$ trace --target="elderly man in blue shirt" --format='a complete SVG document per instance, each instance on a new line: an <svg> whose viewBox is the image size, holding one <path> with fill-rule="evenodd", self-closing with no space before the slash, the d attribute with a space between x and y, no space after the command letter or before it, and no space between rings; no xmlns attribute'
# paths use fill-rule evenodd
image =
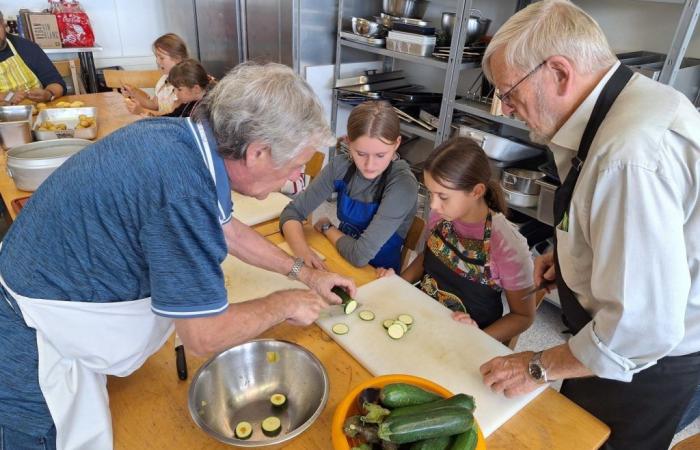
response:
<svg viewBox="0 0 700 450"><path fill-rule="evenodd" d="M231 189L260 199L300 176L302 167L318 148L334 142L321 106L309 86L286 66L242 64L225 76L201 103L192 119L158 118L126 126L75 155L41 185L6 235L0 250L0 407L0 433L10 448L112 449L111 425L105 375L126 376L137 368L165 342L175 328L189 352L202 355L219 351L252 338L282 321L308 326L328 304L341 302L330 290L338 284L354 294L354 283L340 276L306 267L301 259L295 260L232 216ZM220 264L228 253L254 265L298 279L313 289L280 291L247 302L229 305Z"/></svg>

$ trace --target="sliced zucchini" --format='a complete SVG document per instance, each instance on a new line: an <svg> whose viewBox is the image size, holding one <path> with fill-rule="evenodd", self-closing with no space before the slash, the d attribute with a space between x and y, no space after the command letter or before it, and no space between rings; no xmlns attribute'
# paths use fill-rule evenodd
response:
<svg viewBox="0 0 700 450"><path fill-rule="evenodd" d="M399 339L403 337L406 331L405 326L405 325L402 326L399 322L395 322L391 324L387 330L387 332L391 338L395 339Z"/></svg>
<svg viewBox="0 0 700 450"><path fill-rule="evenodd" d="M407 326L411 326L413 324L414 320L412 316L408 314L400 314L397 318L399 321L407 325Z"/></svg>
<svg viewBox="0 0 700 450"><path fill-rule="evenodd" d="M395 321L391 319L387 319L383 321L382 324L385 329L388 329L394 322Z"/></svg>
<svg viewBox="0 0 700 450"><path fill-rule="evenodd" d="M270 401L273 407L278 408L283 408L286 406L287 402L287 397L283 394L279 393L275 393L270 397Z"/></svg>
<svg viewBox="0 0 700 450"><path fill-rule="evenodd" d="M358 314L361 320L368 321L374 320L375 316L375 314L371 311L367 310L363 310L358 313Z"/></svg>
<svg viewBox="0 0 700 450"><path fill-rule="evenodd" d="M353 300L351 300L343 304L343 308L346 315L351 313L355 311L358 306L358 305L357 301Z"/></svg>
<svg viewBox="0 0 700 450"><path fill-rule="evenodd" d="M241 421L236 425L235 430L235 437L238 439L245 440L250 438L252 434L253 429L251 423L245 421Z"/></svg>
<svg viewBox="0 0 700 450"><path fill-rule="evenodd" d="M402 327L404 332L404 333L408 332L409 327L408 326L408 325L401 321L397 320L393 322Z"/></svg>
<svg viewBox="0 0 700 450"><path fill-rule="evenodd" d="M279 418L274 416L266 417L262 422L261 427L264 434L269 437L277 436L281 431L282 425L281 427L281 422Z"/></svg>
<svg viewBox="0 0 700 450"><path fill-rule="evenodd" d="M334 334L340 335L344 335L348 333L349 332L349 328L346 324L342 323L338 323L333 325L331 329Z"/></svg>

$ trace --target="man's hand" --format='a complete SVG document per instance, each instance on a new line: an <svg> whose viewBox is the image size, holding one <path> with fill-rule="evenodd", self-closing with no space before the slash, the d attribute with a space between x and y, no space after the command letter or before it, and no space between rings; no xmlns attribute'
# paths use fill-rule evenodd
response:
<svg viewBox="0 0 700 450"><path fill-rule="evenodd" d="M284 290L276 292L270 295L275 298L275 302L279 301L280 307L287 306L288 314L287 321L292 324L300 326L306 326L312 324L318 317L322 310L328 307L328 304L315 292L308 290L296 289Z"/></svg>
<svg viewBox="0 0 700 450"><path fill-rule="evenodd" d="M490 388L494 393L502 393L509 398L525 394L534 390L540 386L529 374L528 365L535 352L527 352L517 353L501 357L497 357L487 362L480 367L480 371L482 375L484 384Z"/></svg>
<svg viewBox="0 0 700 450"><path fill-rule="evenodd" d="M317 270L304 267L298 279L315 291L324 298L331 304L339 304L343 302L337 295L331 292L331 289L336 286L342 287L353 297L356 293L356 288L354 282L349 279L334 273Z"/></svg>
<svg viewBox="0 0 700 450"><path fill-rule="evenodd" d="M539 286L543 281L554 282L557 276L556 271L553 252L549 252L536 258L534 264L534 282L535 286ZM547 292L550 292L554 287L553 285L546 288Z"/></svg>
<svg viewBox="0 0 700 450"><path fill-rule="evenodd" d="M27 98L33 101L38 102L50 102L53 95L52 92L47 89L42 89L38 88L36 89L32 89L25 92Z"/></svg>

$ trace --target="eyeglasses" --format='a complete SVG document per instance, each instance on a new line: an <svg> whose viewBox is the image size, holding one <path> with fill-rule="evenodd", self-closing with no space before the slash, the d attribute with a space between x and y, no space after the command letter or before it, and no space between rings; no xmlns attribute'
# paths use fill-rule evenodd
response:
<svg viewBox="0 0 700 450"><path fill-rule="evenodd" d="M510 97L516 88L522 83L526 80L545 64L547 61L545 60L539 64L511 87L508 91L503 94L495 93L496 97L503 103L509 106L512 106L512 103L510 101Z"/></svg>

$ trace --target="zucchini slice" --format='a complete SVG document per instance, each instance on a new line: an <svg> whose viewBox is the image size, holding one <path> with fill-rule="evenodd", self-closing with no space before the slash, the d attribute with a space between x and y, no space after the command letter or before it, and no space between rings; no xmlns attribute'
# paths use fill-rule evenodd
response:
<svg viewBox="0 0 700 450"><path fill-rule="evenodd" d="M382 322L382 326L386 329L388 329L394 322L395 321L391 319L387 319Z"/></svg>
<svg viewBox="0 0 700 450"><path fill-rule="evenodd" d="M397 320L407 325L407 326L411 326L413 324L414 320L412 316L408 314L400 314L397 318Z"/></svg>
<svg viewBox="0 0 700 450"><path fill-rule="evenodd" d="M364 320L365 321L370 321L374 320L375 316L375 314L371 311L367 310L363 310L358 313L360 319Z"/></svg>
<svg viewBox="0 0 700 450"><path fill-rule="evenodd" d="M283 394L279 393L275 393L270 397L270 401L273 407L278 408L282 408L286 406L287 404L287 397Z"/></svg>
<svg viewBox="0 0 700 450"><path fill-rule="evenodd" d="M349 332L349 328L346 324L342 323L338 323L333 325L331 329L334 334L340 335L344 335L348 333Z"/></svg>
<svg viewBox="0 0 700 450"><path fill-rule="evenodd" d="M395 339L399 339L403 337L406 331L402 325L398 322L395 322L391 324L387 330L388 335L392 338Z"/></svg>
<svg viewBox="0 0 700 450"><path fill-rule="evenodd" d="M401 321L397 320L393 322L403 328L404 333L408 332L409 327L408 326L408 325Z"/></svg>
<svg viewBox="0 0 700 450"><path fill-rule="evenodd" d="M281 427L281 422L279 418L274 416L266 417L262 422L261 427L264 434L269 437L273 437L278 435L281 431L282 425Z"/></svg>
<svg viewBox="0 0 700 450"><path fill-rule="evenodd" d="M253 429L251 423L245 421L241 421L236 425L235 430L235 437L238 439L245 440L250 438L252 434Z"/></svg>
<svg viewBox="0 0 700 450"><path fill-rule="evenodd" d="M355 311L358 306L358 305L357 301L353 300L351 300L343 304L343 308L346 315L350 314Z"/></svg>

